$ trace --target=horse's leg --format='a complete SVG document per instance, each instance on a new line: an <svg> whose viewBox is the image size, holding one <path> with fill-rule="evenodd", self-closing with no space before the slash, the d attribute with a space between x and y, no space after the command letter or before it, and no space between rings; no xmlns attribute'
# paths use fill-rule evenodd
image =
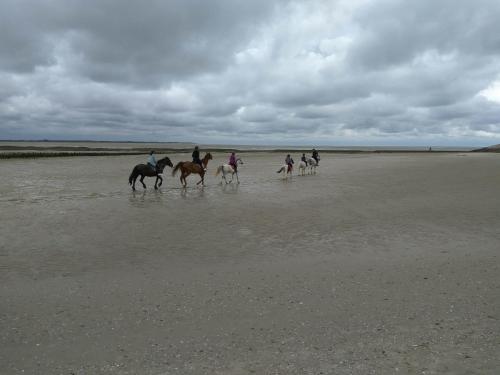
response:
<svg viewBox="0 0 500 375"><path fill-rule="evenodd" d="M200 174L201 180L198 182L197 183L198 186L201 182L202 186L204 186L204 172L203 172L201 173Z"/></svg>
<svg viewBox="0 0 500 375"><path fill-rule="evenodd" d="M133 180L132 186L132 190L135 191L136 189L135 190L135 185L137 177L137 175Z"/></svg>
<svg viewBox="0 0 500 375"><path fill-rule="evenodd" d="M185 171L183 175L184 185L184 187L187 187L187 180L186 178L192 173L189 171Z"/></svg>
<svg viewBox="0 0 500 375"><path fill-rule="evenodd" d="M146 186L144 182L143 182L145 175L141 175L140 181L142 184L144 189L146 189Z"/></svg>
<svg viewBox="0 0 500 375"><path fill-rule="evenodd" d="M239 181L238 172L235 172L237 180L237 184L241 183Z"/></svg>
<svg viewBox="0 0 500 375"><path fill-rule="evenodd" d="M158 175L157 174L154 187L156 191L158 189L158 185L156 184L158 184L158 180L162 178ZM160 181L160 185L161 187L161 183Z"/></svg>
<svg viewBox="0 0 500 375"><path fill-rule="evenodd" d="M158 180L159 178L160 182L158 186L160 186L158 187L162 186L163 179L159 174L157 177Z"/></svg>

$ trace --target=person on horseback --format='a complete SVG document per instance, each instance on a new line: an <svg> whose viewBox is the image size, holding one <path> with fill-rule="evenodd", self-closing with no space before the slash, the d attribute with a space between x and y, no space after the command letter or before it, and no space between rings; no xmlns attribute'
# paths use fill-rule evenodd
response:
<svg viewBox="0 0 500 375"><path fill-rule="evenodd" d="M158 167L157 162L155 156L155 152L156 151L152 150L149 155L147 165L151 167L157 174L158 172Z"/></svg>
<svg viewBox="0 0 500 375"><path fill-rule="evenodd" d="M287 154L287 156L285 160L285 162L288 166L288 171L292 171L293 170L293 166L294 162L290 155L291 154Z"/></svg>
<svg viewBox="0 0 500 375"><path fill-rule="evenodd" d="M228 164L233 168L235 173L237 172L237 159L235 153L236 152L232 152L230 156Z"/></svg>
<svg viewBox="0 0 500 375"><path fill-rule="evenodd" d="M316 162L317 165L319 165L319 156L318 151L314 148L313 147L312 153L312 157Z"/></svg>
<svg viewBox="0 0 500 375"><path fill-rule="evenodd" d="M202 169L206 171L206 169L204 168L201 160L200 157L199 147L197 146L196 145L192 154L192 157L193 163L200 165L202 168Z"/></svg>
<svg viewBox="0 0 500 375"><path fill-rule="evenodd" d="M301 160L303 163L304 161L306 168L308 164L307 159L305 155L305 153L303 153L301 159Z"/></svg>

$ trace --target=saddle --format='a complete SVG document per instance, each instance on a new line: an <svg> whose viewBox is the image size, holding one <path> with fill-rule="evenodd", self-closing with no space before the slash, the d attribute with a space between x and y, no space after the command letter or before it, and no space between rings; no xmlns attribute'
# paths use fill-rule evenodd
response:
<svg viewBox="0 0 500 375"><path fill-rule="evenodd" d="M149 162L147 165L150 169L151 171L155 173L160 174L161 172L159 171L157 165L156 167L152 165Z"/></svg>

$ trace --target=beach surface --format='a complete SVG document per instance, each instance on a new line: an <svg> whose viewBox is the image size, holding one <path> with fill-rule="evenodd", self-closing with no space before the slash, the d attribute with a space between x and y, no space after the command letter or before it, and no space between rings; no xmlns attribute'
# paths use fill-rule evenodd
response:
<svg viewBox="0 0 500 375"><path fill-rule="evenodd" d="M81 157L0 160L0 374L144 374L498 374L500 359L500 154L323 154L317 174L282 180L277 173L285 156L268 153L240 154L245 163L240 169L241 184L221 185L213 173L228 155L215 152L204 188L194 186L198 177L189 177L186 191L167 169L161 190L153 190L154 179L146 179L147 189L132 192L127 181L134 164L145 162L145 156ZM189 159L189 154L171 154L172 163Z"/></svg>

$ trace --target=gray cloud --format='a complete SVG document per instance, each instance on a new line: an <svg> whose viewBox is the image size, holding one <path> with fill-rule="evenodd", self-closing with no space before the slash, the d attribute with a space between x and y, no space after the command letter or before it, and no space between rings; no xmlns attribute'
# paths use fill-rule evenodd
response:
<svg viewBox="0 0 500 375"><path fill-rule="evenodd" d="M494 0L469 3L425 0L409 3L401 0L311 1L217 1L189 0L151 1L3 0L0 6L0 138L64 138L186 140L209 142L268 143L421 143L426 144L434 139L447 144L487 144L500 142L500 103L481 93L500 79L500 37L496 30L500 17L500 4Z"/></svg>

